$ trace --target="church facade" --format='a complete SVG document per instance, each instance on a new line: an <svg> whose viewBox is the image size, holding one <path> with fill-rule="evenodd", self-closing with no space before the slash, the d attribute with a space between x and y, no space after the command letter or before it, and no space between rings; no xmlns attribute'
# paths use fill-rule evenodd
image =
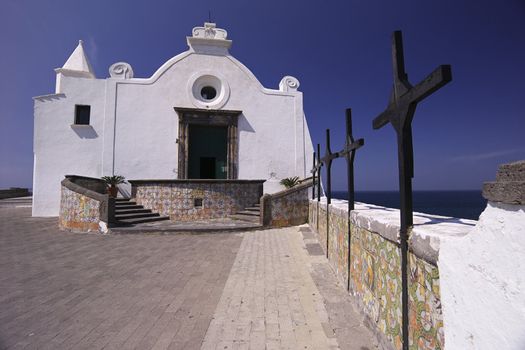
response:
<svg viewBox="0 0 525 350"><path fill-rule="evenodd" d="M204 27L195 27L187 41L189 49L167 61L149 78L134 78L132 66L124 62L115 63L109 69L109 78L97 79L80 42L62 68L56 69L56 90L54 94L34 97L34 149L33 216L55 216L59 213L61 180L68 174L96 177L108 175L121 175L129 179L264 179L264 193L272 193L281 190L280 180L290 176L308 177L312 161L313 147L303 109L303 99L298 80L290 76L283 77L277 89L265 88L247 67L230 55L229 50L232 44L225 30L218 28L212 23L205 23ZM123 185L121 195L130 196L130 185Z"/></svg>

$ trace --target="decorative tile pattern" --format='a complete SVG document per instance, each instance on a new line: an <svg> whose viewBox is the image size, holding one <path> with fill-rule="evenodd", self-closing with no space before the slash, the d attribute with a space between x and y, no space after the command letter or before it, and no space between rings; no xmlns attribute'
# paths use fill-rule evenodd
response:
<svg viewBox="0 0 525 350"><path fill-rule="evenodd" d="M309 206L308 223L310 227L311 227L313 231L317 231L317 201L309 200Z"/></svg>
<svg viewBox="0 0 525 350"><path fill-rule="evenodd" d="M419 258L413 254L409 252L409 301L410 305L409 322L409 331L410 349L444 349L444 336L443 321L440 297L439 276L439 271L437 267Z"/></svg>
<svg viewBox="0 0 525 350"><path fill-rule="evenodd" d="M327 217L326 204L322 203L318 203L318 211L317 215L318 225L318 230L317 232L319 241L326 255L327 232Z"/></svg>
<svg viewBox="0 0 525 350"><path fill-rule="evenodd" d="M260 184L252 183L153 183L144 183L137 185L135 199L137 203L162 215L169 216L172 221L181 222L226 217L254 204L259 203ZM194 199L202 199L202 206L195 206Z"/></svg>
<svg viewBox="0 0 525 350"><path fill-rule="evenodd" d="M293 192L281 197L272 197L270 201L271 223L271 227L282 227L307 223L309 210L308 189L306 186L306 188Z"/></svg>
<svg viewBox="0 0 525 350"><path fill-rule="evenodd" d="M338 279L340 280L343 285L346 285L348 280L348 222L346 218L346 212L336 208L330 208L328 223L329 228L328 233L328 259L331 266L334 270Z"/></svg>
<svg viewBox="0 0 525 350"><path fill-rule="evenodd" d="M401 270L400 249L396 244L384 238L379 234L360 227L352 226L351 239L351 256L350 289L367 315L376 325L381 334L397 349L402 349ZM444 335L439 286L439 272L437 267L425 261L412 253L409 254L409 349L440 350L444 348ZM347 211L330 206L328 221L329 262L341 282L346 284L348 276L346 275L348 258ZM317 232L321 246L326 247L326 205L310 200L309 222L314 232L317 228L316 219L318 216L319 224Z"/></svg>
<svg viewBox="0 0 525 350"><path fill-rule="evenodd" d="M99 230L100 212L100 202L96 200L70 190L62 185L61 192L61 200L59 218L59 227L63 229L70 229L72 230L86 232Z"/></svg>

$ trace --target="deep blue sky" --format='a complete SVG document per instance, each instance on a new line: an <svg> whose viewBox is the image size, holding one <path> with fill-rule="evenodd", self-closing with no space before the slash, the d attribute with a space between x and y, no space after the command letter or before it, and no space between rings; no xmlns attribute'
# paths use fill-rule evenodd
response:
<svg viewBox="0 0 525 350"><path fill-rule="evenodd" d="M397 188L397 158L394 130L389 126L377 131L372 130L372 119L386 107L392 83L390 44L392 30L403 30L406 68L411 81L414 85L440 64L452 64L453 81L419 105L413 125L415 157L414 189L480 189L483 182L494 178L498 164L525 158L525 0L487 1L446 0L434 1L349 1L175 1L41 1L1 0L0 7L0 165L0 188L32 185L33 96L54 93L55 75L53 69L62 66L81 38L85 41L87 52L98 78L105 78L112 63L123 60L132 64L136 77L149 77L169 58L187 49L185 38L193 27L202 25L211 9L213 21L226 30L233 43L231 53L253 71L265 87L276 88L283 75L293 75L299 79L304 96L304 107L314 143L324 144L325 128L332 129L332 150L338 150L344 141L344 109L353 108L355 137L365 137L366 144L356 157L356 189L361 190L388 190ZM334 163L334 189L346 189L343 159Z"/></svg>

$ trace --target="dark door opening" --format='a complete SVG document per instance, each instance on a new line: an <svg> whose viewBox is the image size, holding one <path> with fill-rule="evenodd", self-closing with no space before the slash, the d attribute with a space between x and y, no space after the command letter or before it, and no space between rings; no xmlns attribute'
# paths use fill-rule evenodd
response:
<svg viewBox="0 0 525 350"><path fill-rule="evenodd" d="M216 170L216 158L214 157L201 157L200 160L200 178L203 179L213 179L215 178Z"/></svg>
<svg viewBox="0 0 525 350"><path fill-rule="evenodd" d="M227 179L227 127L215 126L189 125L188 159L188 179Z"/></svg>

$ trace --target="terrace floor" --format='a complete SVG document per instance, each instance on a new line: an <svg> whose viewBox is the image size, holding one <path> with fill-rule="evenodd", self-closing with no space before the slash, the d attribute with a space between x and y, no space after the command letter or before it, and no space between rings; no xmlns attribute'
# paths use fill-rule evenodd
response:
<svg viewBox="0 0 525 350"><path fill-rule="evenodd" d="M375 338L363 323L344 287L337 282L325 259L314 246L317 241L309 229L296 227L235 233L106 235L73 233L58 230L57 218L31 218L30 199L0 199L0 349L297 349L377 349Z"/></svg>

